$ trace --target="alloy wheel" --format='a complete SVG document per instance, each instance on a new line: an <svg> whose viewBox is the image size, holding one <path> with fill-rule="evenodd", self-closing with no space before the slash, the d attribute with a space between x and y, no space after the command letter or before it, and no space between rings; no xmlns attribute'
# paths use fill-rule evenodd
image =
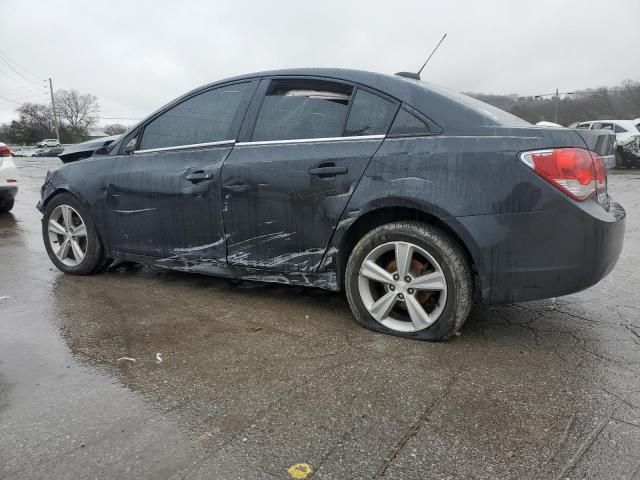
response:
<svg viewBox="0 0 640 480"><path fill-rule="evenodd" d="M56 207L51 213L47 227L48 231L48 238L51 249L59 261L68 266L73 267L77 266L84 260L87 250L88 242L86 226L84 221L77 211L70 206L62 204Z"/></svg>
<svg viewBox="0 0 640 480"><path fill-rule="evenodd" d="M416 332L427 328L437 321L445 307L447 295L447 281L440 265L426 250L412 243L400 241L384 243L372 250L363 261L359 271L358 284L359 292L365 308L374 319L389 329L400 332Z"/></svg>

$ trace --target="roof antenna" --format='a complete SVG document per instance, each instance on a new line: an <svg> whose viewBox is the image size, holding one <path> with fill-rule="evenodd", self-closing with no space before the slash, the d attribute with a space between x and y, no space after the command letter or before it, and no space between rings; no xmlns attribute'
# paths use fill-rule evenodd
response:
<svg viewBox="0 0 640 480"><path fill-rule="evenodd" d="M400 72L396 73L396 75L417 80L421 79L420 75L423 70L429 61L443 42L447 35L446 33L445 33L433 50L422 66L417 73L409 72Z"/></svg>

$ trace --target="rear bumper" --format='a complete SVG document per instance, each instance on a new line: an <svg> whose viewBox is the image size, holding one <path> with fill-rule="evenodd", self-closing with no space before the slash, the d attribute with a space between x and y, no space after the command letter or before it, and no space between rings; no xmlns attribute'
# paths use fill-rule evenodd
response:
<svg viewBox="0 0 640 480"><path fill-rule="evenodd" d="M597 283L613 269L622 249L625 229L626 213L620 204L612 202L608 212L594 202L587 202L577 208L575 204L567 202L565 207L539 212L478 216L457 218L459 233L468 245L478 272L480 300L487 303L511 303L567 295L587 288Z"/></svg>
<svg viewBox="0 0 640 480"><path fill-rule="evenodd" d="M18 191L18 187L15 185L3 185L1 186L0 187L0 198L5 199L12 199L16 196Z"/></svg>

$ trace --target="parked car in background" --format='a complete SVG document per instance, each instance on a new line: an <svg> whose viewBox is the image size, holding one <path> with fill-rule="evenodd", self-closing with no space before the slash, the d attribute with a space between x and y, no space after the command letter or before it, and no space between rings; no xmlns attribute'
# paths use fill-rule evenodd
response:
<svg viewBox="0 0 640 480"><path fill-rule="evenodd" d="M640 167L640 129L637 125L636 120L593 120L595 121L578 122L571 124L568 128L588 129L597 130L608 130L614 132L616 136L615 165L618 167Z"/></svg>
<svg viewBox="0 0 640 480"><path fill-rule="evenodd" d="M625 226L625 209L608 197L604 157L613 155L616 140L612 132L538 127L483 102L412 78L341 69L294 69L251 74L220 81L189 92L160 109L107 146L98 144L93 155L48 172L41 190L42 236L50 260L64 273L86 275L103 270L114 258L210 275L344 290L356 320L366 327L384 333L425 340L443 340L455 335L467 318L474 298L489 303L510 303L569 294L594 285L614 267L622 248Z"/></svg>
<svg viewBox="0 0 640 480"><path fill-rule="evenodd" d="M11 151L7 145L1 142L0 143L0 213L6 213L12 210L18 190L17 168L16 167L12 157Z"/></svg>
<svg viewBox="0 0 640 480"><path fill-rule="evenodd" d="M30 156L34 157L56 157L64 151L64 148L57 147L59 148L55 148L40 150L36 151L35 153Z"/></svg>
<svg viewBox="0 0 640 480"><path fill-rule="evenodd" d="M60 147L61 145L59 140L57 139L44 139L37 143L36 146L40 148L49 147Z"/></svg>

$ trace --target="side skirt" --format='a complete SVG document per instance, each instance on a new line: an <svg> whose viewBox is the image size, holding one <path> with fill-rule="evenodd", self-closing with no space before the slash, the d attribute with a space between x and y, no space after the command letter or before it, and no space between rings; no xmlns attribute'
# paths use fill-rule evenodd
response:
<svg viewBox="0 0 640 480"><path fill-rule="evenodd" d="M313 287L319 288L331 291L339 291L335 270L316 273L290 272L278 272L262 269L231 266L222 261L211 259L192 259L181 257L172 257L162 258L117 252L111 252L110 256L116 259L152 266L185 272L202 274L204 275L235 279Z"/></svg>

